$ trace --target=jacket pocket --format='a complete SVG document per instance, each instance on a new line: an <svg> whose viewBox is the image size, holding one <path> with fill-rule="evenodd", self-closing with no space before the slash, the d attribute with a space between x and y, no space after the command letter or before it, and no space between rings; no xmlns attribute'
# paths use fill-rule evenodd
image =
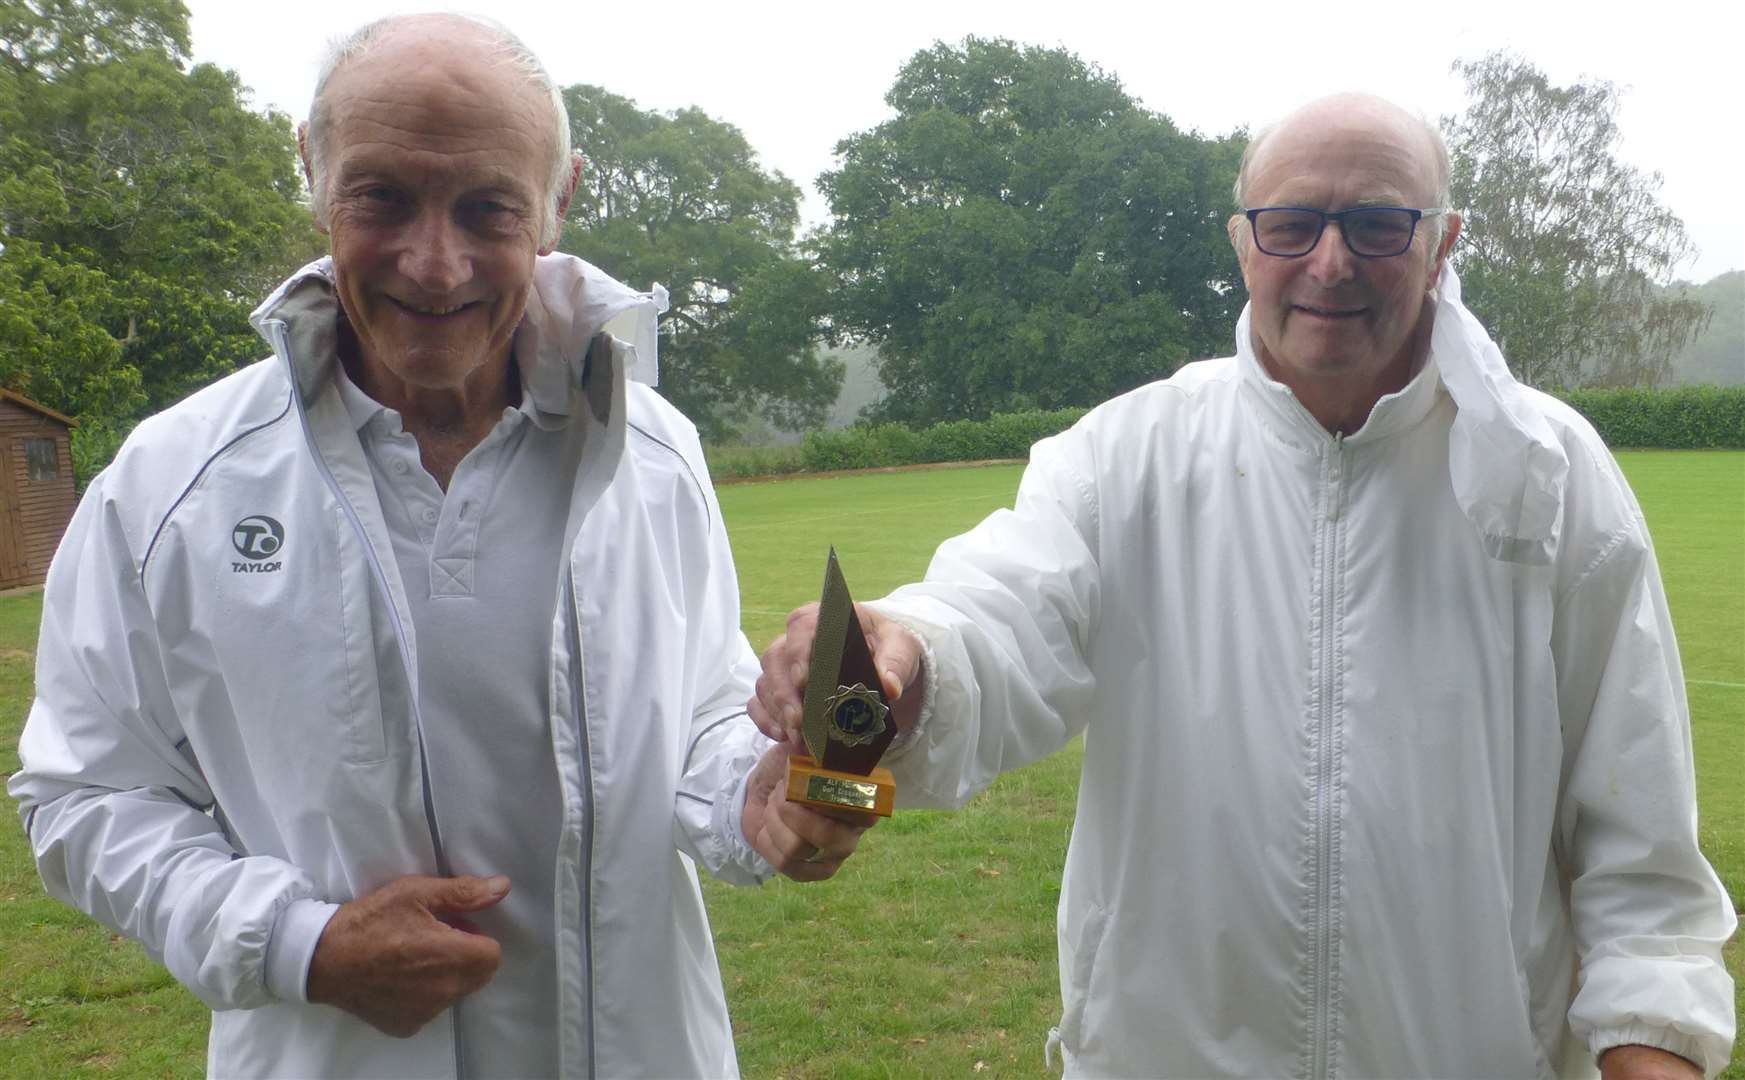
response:
<svg viewBox="0 0 1745 1080"><path fill-rule="evenodd" d="M1049 1040L1050 1051L1057 1042L1063 1048L1066 1065L1070 1068L1083 1047L1086 1013L1096 967L1106 934L1109 915L1103 907L1092 906L1086 913L1076 941L1072 942L1073 960L1068 982L1063 988L1063 1012L1060 1024Z"/></svg>
<svg viewBox="0 0 1745 1080"><path fill-rule="evenodd" d="M340 509L332 510L336 541L337 563L333 589L344 677L337 699L337 720L344 730L343 759L351 764L373 764L388 758L387 722L388 698L402 698L402 705L409 705L408 688L396 634L385 612L389 603L385 596L375 604L376 589L367 551ZM384 683L400 693L384 694Z"/></svg>
<svg viewBox="0 0 1745 1080"><path fill-rule="evenodd" d="M1538 1077L1550 1078L1558 1076L1560 1072L1550 1064L1554 1056L1559 1056L1555 1044L1548 1044L1544 1037L1546 1030L1555 1031L1561 1040L1565 1024L1559 1023L1553 1026L1542 1023L1532 991L1532 984L1526 973L1517 966L1516 974L1518 991L1522 1004L1522 1013L1528 1039L1532 1049L1536 1073Z"/></svg>

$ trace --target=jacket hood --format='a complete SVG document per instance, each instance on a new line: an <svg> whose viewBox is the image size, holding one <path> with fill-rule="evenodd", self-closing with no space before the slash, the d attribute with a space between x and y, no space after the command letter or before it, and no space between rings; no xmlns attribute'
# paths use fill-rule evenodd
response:
<svg viewBox="0 0 1745 1080"><path fill-rule="evenodd" d="M1553 561L1562 525L1564 487L1569 469L1568 456L1529 390L1513 377L1501 353L1477 318L1462 304L1459 277L1451 266L1444 266L1434 295L1437 305L1427 365L1432 367L1458 410L1449 434L1450 480L1458 506L1480 535L1486 554L1499 561L1546 566ZM1263 371L1254 357L1251 333L1251 307L1244 307L1236 328L1236 353L1255 371Z"/></svg>
<svg viewBox="0 0 1745 1080"><path fill-rule="evenodd" d="M647 293L634 290L586 261L564 253L538 257L526 310L515 337L514 352L523 382L540 408L557 413L568 412L568 388L579 384L589 343L601 331L620 339L628 349L627 373L631 379L653 385L658 383L658 316L668 308L668 291L657 283ZM290 356L293 379L306 402L328 381L336 356L338 305L331 257L322 257L295 272L250 314L250 322L269 344L274 343L268 324L284 322L290 338L299 343Z"/></svg>
<svg viewBox="0 0 1745 1080"><path fill-rule="evenodd" d="M1444 266L1437 290L1438 307L1430 347L1441 377L1458 410L1450 432L1450 474L1458 505L1481 534L1487 553L1502 561L1542 565L1552 562L1561 530L1564 486L1570 469L1567 453L1529 391L1512 376L1505 359L1478 319L1462 304L1460 281L1452 266Z"/></svg>

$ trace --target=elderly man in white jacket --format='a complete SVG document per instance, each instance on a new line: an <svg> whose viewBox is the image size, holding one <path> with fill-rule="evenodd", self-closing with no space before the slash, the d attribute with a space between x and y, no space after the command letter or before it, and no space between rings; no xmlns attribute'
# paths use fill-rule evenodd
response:
<svg viewBox="0 0 1745 1080"><path fill-rule="evenodd" d="M1430 125L1373 97L1345 96L1312 103L1252 142L1241 169L1231 233L1250 295L1231 358L1200 363L1108 403L1034 450L1015 505L939 548L925 580L861 611L907 741L890 762L907 801L958 806L996 777L1085 733L1085 760L1057 920L1063 1015L1048 1044L1074 1076L1525 1077L1601 1070L1607 1078L1695 1076L1726 1064L1734 1027L1732 985L1719 957L1735 914L1697 845L1688 715L1673 635L1648 533L1622 474L1589 425L1561 403L1520 386L1460 297L1447 257L1461 227L1448 205L1447 153ZM791 734L816 615L802 608L766 655L752 715L771 735Z"/></svg>
<svg viewBox="0 0 1745 1080"><path fill-rule="evenodd" d="M782 800L783 756L744 715L757 663L739 628L735 568L693 427L651 391L656 295L636 293L575 258L549 255L576 176L561 99L527 49L499 28L455 17L406 17L370 25L342 45L323 74L303 143L317 214L333 252L284 283L252 317L275 354L144 423L87 493L49 573L34 703L12 783L48 890L138 940L214 1010L208 1067L214 1076L723 1076L737 1068L695 864L734 882L828 876L855 845L860 829Z"/></svg>

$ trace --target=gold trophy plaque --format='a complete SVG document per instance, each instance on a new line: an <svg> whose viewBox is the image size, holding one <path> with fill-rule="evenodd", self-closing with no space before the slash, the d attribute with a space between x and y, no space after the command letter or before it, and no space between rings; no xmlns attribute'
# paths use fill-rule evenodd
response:
<svg viewBox="0 0 1745 1080"><path fill-rule="evenodd" d="M821 808L854 810L884 816L892 814L895 786L891 772L877 764L897 732L866 640L832 546L828 557L803 705L802 735L809 754L790 756L787 766L787 800Z"/></svg>

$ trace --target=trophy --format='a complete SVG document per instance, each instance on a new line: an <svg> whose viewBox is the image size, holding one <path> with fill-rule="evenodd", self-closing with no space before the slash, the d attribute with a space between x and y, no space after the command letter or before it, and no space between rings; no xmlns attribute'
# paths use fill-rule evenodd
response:
<svg viewBox="0 0 1745 1080"><path fill-rule="evenodd" d="M787 800L827 809L847 809L890 816L896 791L892 773L876 764L896 734L875 665L832 546L829 553L803 705L802 737L810 754L790 756L787 767Z"/></svg>

